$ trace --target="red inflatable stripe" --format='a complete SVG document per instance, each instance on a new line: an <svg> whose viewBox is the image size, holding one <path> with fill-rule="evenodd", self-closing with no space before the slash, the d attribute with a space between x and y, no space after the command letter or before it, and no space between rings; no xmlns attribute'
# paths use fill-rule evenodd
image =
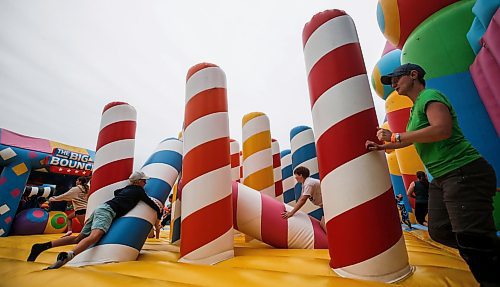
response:
<svg viewBox="0 0 500 287"><path fill-rule="evenodd" d="M392 132L405 132L409 119L411 107L398 110L387 113L387 119Z"/></svg>
<svg viewBox="0 0 500 287"><path fill-rule="evenodd" d="M232 154L231 156L230 154L230 158L231 166L232 168L239 167L240 165L240 158L239 154Z"/></svg>
<svg viewBox="0 0 500 287"><path fill-rule="evenodd" d="M284 204L276 204L275 199L268 196L264 194L261 194L262 217L261 218L261 231L262 241L267 243L277 248L288 248L288 220L286 220L281 217L281 213L286 210Z"/></svg>
<svg viewBox="0 0 500 287"><path fill-rule="evenodd" d="M361 48L358 43L350 43L331 51L318 61L314 66L309 74L308 80L309 82L309 96L311 100L311 108L315 104L319 97L330 88L343 81L358 75L366 74L365 64L361 55Z"/></svg>
<svg viewBox="0 0 500 287"><path fill-rule="evenodd" d="M328 230L348 230L349 232L328 237L330 253L333 255L329 265L333 268L340 268L361 262L374 257L389 249L397 243L402 236L402 230L397 219L398 213L396 206L392 187L381 195L341 214L327 222L327 226ZM383 229L379 228L384 225Z"/></svg>
<svg viewBox="0 0 500 287"><path fill-rule="evenodd" d="M314 248L317 249L322 249L327 248L328 244L328 241L327 236L324 235L324 232L319 221L314 218L310 216L309 217L313 227L314 237Z"/></svg>
<svg viewBox="0 0 500 287"><path fill-rule="evenodd" d="M237 223L237 209L238 203L237 205L238 199L238 183L233 181L232 184L232 190L233 216L233 228L239 230Z"/></svg>
<svg viewBox="0 0 500 287"><path fill-rule="evenodd" d="M104 107L102 114L104 114L104 112L105 112L109 109L115 106L122 105L129 105L125 102L112 102L108 104Z"/></svg>
<svg viewBox="0 0 500 287"><path fill-rule="evenodd" d="M182 238L182 243L180 247L180 253L182 257L199 248L208 244L227 232L232 228L231 223L227 218L231 215L225 213L224 211L232 211L232 204L231 195L228 196L193 213L182 220L181 230ZM190 238L197 239L195 240L183 240ZM206 222L208 217L211 222ZM205 236L200 236L201 233Z"/></svg>
<svg viewBox="0 0 500 287"><path fill-rule="evenodd" d="M342 46L329 52L314 65L308 76L311 106L313 106L319 97L325 92L337 84L345 80L361 74L366 74L366 70L361 52L361 49L359 43L351 43Z"/></svg>
<svg viewBox="0 0 500 287"><path fill-rule="evenodd" d="M205 90L192 97L186 105L185 112L185 117L184 122L186 128L194 121L202 117L213 113L222 112L227 112L228 108L227 103L226 88L213 88L211 89Z"/></svg>
<svg viewBox="0 0 500 287"><path fill-rule="evenodd" d="M277 197L281 195L282 193L283 195L283 189L282 180L278 180L280 181L275 182L275 196Z"/></svg>
<svg viewBox="0 0 500 287"><path fill-rule="evenodd" d="M99 133L97 145L95 150L97 151L102 147L109 143L125 139L135 139L136 127L136 121L120 121L109 125L103 128Z"/></svg>
<svg viewBox="0 0 500 287"><path fill-rule="evenodd" d="M371 108L346 118L340 122L331 127L321 135L317 142L317 156L320 174L320 177L323 178L333 170L342 165L360 156L369 152L365 146L366 140L371 140L377 142L376 133L377 120L374 108Z"/></svg>
<svg viewBox="0 0 500 287"><path fill-rule="evenodd" d="M311 35L321 26L325 23L334 18L345 15L347 14L344 11L340 10L326 10L326 11L318 13L312 17L311 21L307 23L304 27L302 36L303 40L303 46L305 46Z"/></svg>
<svg viewBox="0 0 500 287"><path fill-rule="evenodd" d="M183 171L182 179L184 185L187 185L190 181L207 173L223 167L230 164L230 156L226 153L229 149L229 137L223 137L205 143L194 148L185 155L183 161Z"/></svg>
<svg viewBox="0 0 500 287"><path fill-rule="evenodd" d="M125 180L130 176L130 171L133 170L133 158L128 158L111 162L107 164L102 166L93 172L91 188L89 192L89 196L95 191L100 189L111 184Z"/></svg>
<svg viewBox="0 0 500 287"><path fill-rule="evenodd" d="M190 79L189 78L197 72L203 69L211 67L218 67L217 65L209 63L200 63L190 68L188 72L186 77L186 81Z"/></svg>

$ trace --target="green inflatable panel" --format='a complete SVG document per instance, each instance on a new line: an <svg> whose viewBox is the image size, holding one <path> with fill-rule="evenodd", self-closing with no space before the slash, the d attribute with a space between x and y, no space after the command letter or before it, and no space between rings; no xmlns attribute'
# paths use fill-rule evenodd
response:
<svg viewBox="0 0 500 287"><path fill-rule="evenodd" d="M411 33L402 50L402 63L410 62L420 64L427 72L425 79L430 79L462 72L467 71L474 60L475 56L466 37L474 18L474 15L471 10L476 0L467 0L455 3L436 12L423 22Z"/></svg>

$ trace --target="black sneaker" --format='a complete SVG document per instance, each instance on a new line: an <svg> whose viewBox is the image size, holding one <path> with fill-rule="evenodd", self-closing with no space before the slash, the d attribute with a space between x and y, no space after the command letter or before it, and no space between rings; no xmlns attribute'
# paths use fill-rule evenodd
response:
<svg viewBox="0 0 500 287"><path fill-rule="evenodd" d="M50 246L47 246L47 243L37 243L32 246L29 256L27 259L27 261L31 262L35 261L39 254L46 250L50 248Z"/></svg>
<svg viewBox="0 0 500 287"><path fill-rule="evenodd" d="M60 252L57 257L57 261L55 263L48 267L43 270L57 269L61 267L74 258L74 256L73 252Z"/></svg>

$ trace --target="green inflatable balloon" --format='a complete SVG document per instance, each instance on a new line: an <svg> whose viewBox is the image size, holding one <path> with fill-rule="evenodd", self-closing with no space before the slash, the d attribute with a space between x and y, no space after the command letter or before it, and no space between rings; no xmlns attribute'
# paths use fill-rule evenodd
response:
<svg viewBox="0 0 500 287"><path fill-rule="evenodd" d="M467 71L474 60L475 56L466 37L474 18L471 8L476 0L468 0L455 3L440 10L432 15L418 26L411 34L402 49L402 63L406 63L410 62L420 64L426 71L426 80Z"/></svg>

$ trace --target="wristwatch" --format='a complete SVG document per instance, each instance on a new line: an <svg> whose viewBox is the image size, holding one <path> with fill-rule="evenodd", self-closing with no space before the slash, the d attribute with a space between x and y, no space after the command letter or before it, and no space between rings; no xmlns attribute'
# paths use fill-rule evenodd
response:
<svg viewBox="0 0 500 287"><path fill-rule="evenodd" d="M396 133L395 136L395 141L399 143L401 142L401 137L399 133Z"/></svg>

